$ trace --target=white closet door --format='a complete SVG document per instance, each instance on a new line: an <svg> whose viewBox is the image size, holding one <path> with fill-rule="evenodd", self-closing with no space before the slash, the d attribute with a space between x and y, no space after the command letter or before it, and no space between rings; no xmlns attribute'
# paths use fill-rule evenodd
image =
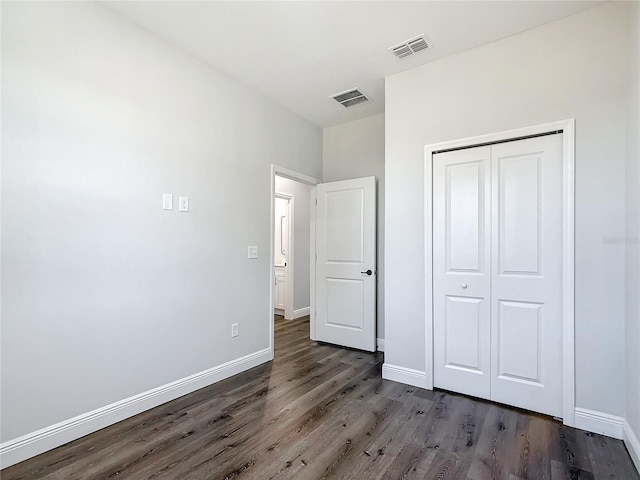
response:
<svg viewBox="0 0 640 480"><path fill-rule="evenodd" d="M490 147L479 147L434 155L433 165L433 198L434 352L434 386L484 398L490 398L490 266L490 218L491 152Z"/></svg>
<svg viewBox="0 0 640 480"><path fill-rule="evenodd" d="M491 319L492 341L492 365L491 398L496 401L551 415L562 416L562 215L563 208L562 171L562 135L552 135L492 145L492 312Z"/></svg>

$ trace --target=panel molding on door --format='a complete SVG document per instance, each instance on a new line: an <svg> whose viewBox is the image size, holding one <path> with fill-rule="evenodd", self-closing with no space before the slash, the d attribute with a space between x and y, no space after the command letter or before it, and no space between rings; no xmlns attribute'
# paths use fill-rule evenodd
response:
<svg viewBox="0 0 640 480"><path fill-rule="evenodd" d="M434 155L433 168L433 240L434 252L442 252L433 258L434 285L433 292L434 326L434 386L488 399L490 395L490 187L490 147L477 147L464 150Z"/></svg>
<svg viewBox="0 0 640 480"><path fill-rule="evenodd" d="M316 188L317 205L316 210L316 304L315 340L374 352L376 348L376 232L376 209L375 176L320 184Z"/></svg>

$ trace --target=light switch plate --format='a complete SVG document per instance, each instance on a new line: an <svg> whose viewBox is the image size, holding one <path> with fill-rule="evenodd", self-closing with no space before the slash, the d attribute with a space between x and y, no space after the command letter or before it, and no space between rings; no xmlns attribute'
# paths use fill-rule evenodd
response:
<svg viewBox="0 0 640 480"><path fill-rule="evenodd" d="M185 196L180 196L179 199L179 211L184 212L188 212L189 210L189 198Z"/></svg>
<svg viewBox="0 0 640 480"><path fill-rule="evenodd" d="M162 199L163 197L163 209L166 210L173 210L173 198L172 194L163 194Z"/></svg>
<svg viewBox="0 0 640 480"><path fill-rule="evenodd" d="M256 246L249 246L248 249L248 258L251 259L257 259L258 257L258 247Z"/></svg>

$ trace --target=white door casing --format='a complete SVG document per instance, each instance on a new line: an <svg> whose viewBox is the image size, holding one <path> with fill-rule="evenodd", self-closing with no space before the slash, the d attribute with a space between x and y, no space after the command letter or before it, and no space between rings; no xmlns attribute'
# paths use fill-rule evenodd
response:
<svg viewBox="0 0 640 480"><path fill-rule="evenodd" d="M563 408L563 271L563 188L562 135L550 135L433 155L433 252L434 384L441 387L556 416L562 416ZM486 375L488 357L491 375Z"/></svg>
<svg viewBox="0 0 640 480"><path fill-rule="evenodd" d="M376 324L376 188L375 177L362 178L319 184L316 188L315 246L317 255L315 279L315 340L375 352Z"/></svg>
<svg viewBox="0 0 640 480"><path fill-rule="evenodd" d="M490 288L491 280L490 247L491 243L490 216L490 204L491 178L490 173L491 147L479 147L435 155L433 164L434 192L433 244L435 253L433 261L434 277L433 304L434 316L437 320L434 324L434 382L439 387L483 398L490 398L490 335L491 309Z"/></svg>

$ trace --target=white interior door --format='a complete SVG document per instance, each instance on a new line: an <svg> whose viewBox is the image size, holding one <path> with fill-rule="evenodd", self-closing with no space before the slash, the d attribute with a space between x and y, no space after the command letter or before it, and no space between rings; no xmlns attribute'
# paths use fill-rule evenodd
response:
<svg viewBox="0 0 640 480"><path fill-rule="evenodd" d="M316 188L316 254L316 301L315 340L375 352L376 344L376 308L376 190L375 177L368 177L320 184Z"/></svg>
<svg viewBox="0 0 640 480"><path fill-rule="evenodd" d="M491 236L490 223L491 151L489 147L479 147L435 155L433 165L433 241L434 255L433 259L434 357L434 385L443 388L483 398L490 398L490 339L491 277L490 246Z"/></svg>
<svg viewBox="0 0 640 480"><path fill-rule="evenodd" d="M274 313L278 315L282 315L287 319L291 319L292 304L292 300L289 296L289 286L291 266L290 255L290 233L289 229L291 214L291 206L292 196L283 194L276 194L274 207L275 207L274 269Z"/></svg>
<svg viewBox="0 0 640 480"><path fill-rule="evenodd" d="M562 417L562 234L563 191L562 186L562 134L557 134L494 145L492 149L493 204L492 257L492 400L556 416Z"/></svg>
<svg viewBox="0 0 640 480"><path fill-rule="evenodd" d="M562 216L563 206L562 135L557 134L438 154L433 156L433 249L434 385L440 387L556 416L562 416Z"/></svg>

